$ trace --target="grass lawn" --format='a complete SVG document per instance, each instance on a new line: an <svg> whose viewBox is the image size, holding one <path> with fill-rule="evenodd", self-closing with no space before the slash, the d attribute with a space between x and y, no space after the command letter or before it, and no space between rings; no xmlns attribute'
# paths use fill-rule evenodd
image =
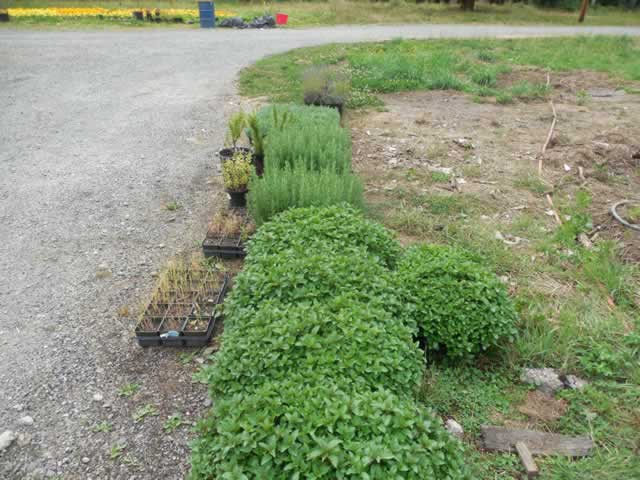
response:
<svg viewBox="0 0 640 480"><path fill-rule="evenodd" d="M510 6L478 5L476 12L464 13L457 6L440 4L418 4L399 1L391 3L383 2L354 2L342 0L332 0L328 2L291 2L257 3L216 2L216 9L230 12L243 17L249 18L266 13L283 12L289 14L289 26L293 27L350 24L436 23L540 24L577 25L577 13L558 10L539 9L532 6L517 4ZM94 1L62 0L54 2L43 0L10 0L9 8L80 7L128 8L198 8L195 1L104 0ZM122 19L72 18L59 18L55 20L42 17L16 18L9 24L16 26L44 25L59 26L88 26L111 25L134 26L142 23ZM619 9L602 7L591 9L584 24L591 25L640 25L640 10L630 12Z"/></svg>
<svg viewBox="0 0 640 480"><path fill-rule="evenodd" d="M410 41L401 40L379 43L344 45L331 45L294 50L287 53L266 58L243 71L240 78L240 93L247 96L267 96L270 100L280 102L302 102L302 78L304 71L312 65L333 65L349 74L352 88L350 106L357 107L381 104L375 94L414 90L459 90L475 95L479 100L485 97L496 97L499 103L508 103L516 99L532 99L544 97L547 93L545 84L524 81L507 87L498 82L499 74L510 72L516 66L530 65L556 71L588 69L612 74L622 82L626 80L640 80L640 40L626 37L580 37L582 38L503 40L454 40Z"/></svg>
<svg viewBox="0 0 640 480"><path fill-rule="evenodd" d="M443 417L454 417L466 430L467 461L474 479L521 479L522 468L516 455L481 452L479 432L480 424L503 424L569 434L591 435L597 446L593 457L579 460L555 457L537 459L544 480L615 480L640 478L640 329L640 269L636 263L625 263L615 242L602 239L595 250L587 250L575 241L577 234L593 228L589 207L595 199L590 185L554 197L564 224L559 228L543 213L524 210L508 222L502 219L509 208L488 196L482 199L467 193L439 193L449 180L446 175L415 168L367 171L368 154L365 150L356 169L367 185L393 185L367 195L369 214L394 230L407 242L428 242L460 245L476 252L509 284L520 314L517 340L471 365L434 363L428 367L419 399ZM301 74L310 65L331 64L350 73L353 94L352 107L383 106L376 94L416 90L460 90L480 102L495 97L499 103L515 102L511 109L528 108L517 100L536 101L549 94L544 83L503 84L500 75L529 65L555 71L592 70L609 73L617 84L625 86L640 79L640 41L628 38L588 37L565 39L454 41L398 41L353 45L335 45L297 50L265 59L241 73L240 86L243 95L265 97L273 101L302 102ZM532 419L520 410L531 390L518 379L522 367L551 367L586 378L591 384L580 392L565 390L555 396L566 409L559 419ZM517 181L507 184L501 175L493 177L497 199L508 189L522 203L537 201L550 187L536 176L523 174ZM496 229L528 240L514 248L495 238ZM491 159L482 166L465 165L465 179L481 178ZM447 150L437 152L438 142L428 157L450 163ZM347 123L362 120L363 110L347 115ZM391 132L387 144L409 146ZM635 169L625 181L640 182L640 170ZM370 128L365 119L360 125L360 132Z"/></svg>

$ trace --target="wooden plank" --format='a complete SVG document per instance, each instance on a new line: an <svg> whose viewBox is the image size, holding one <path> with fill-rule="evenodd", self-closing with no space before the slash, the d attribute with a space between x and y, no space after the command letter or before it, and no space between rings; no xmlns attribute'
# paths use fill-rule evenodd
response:
<svg viewBox="0 0 640 480"><path fill-rule="evenodd" d="M526 444L531 453L535 455L551 455L555 454L573 457L580 457L590 455L594 445L592 440L587 436L572 437L564 435L521 429L512 429L501 427L484 425L480 427L485 450L509 451L511 452L515 451L515 444L520 441Z"/></svg>
<svg viewBox="0 0 640 480"><path fill-rule="evenodd" d="M522 463L526 471L528 480L529 479L537 478L539 474L539 470L526 444L522 442L516 442L515 447L518 453Z"/></svg>

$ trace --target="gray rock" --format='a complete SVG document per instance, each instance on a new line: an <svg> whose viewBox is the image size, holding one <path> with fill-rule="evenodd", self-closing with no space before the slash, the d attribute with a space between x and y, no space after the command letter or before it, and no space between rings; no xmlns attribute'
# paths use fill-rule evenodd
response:
<svg viewBox="0 0 640 480"><path fill-rule="evenodd" d="M203 401L203 405L208 408L209 407L212 405L212 400L208 397Z"/></svg>
<svg viewBox="0 0 640 480"><path fill-rule="evenodd" d="M561 379L566 387L573 390L580 390L587 386L590 383L574 375L565 375L561 377Z"/></svg>
<svg viewBox="0 0 640 480"><path fill-rule="evenodd" d="M34 421L32 417L30 416L24 416L18 420L18 424L25 426L30 426L34 424Z"/></svg>
<svg viewBox="0 0 640 480"><path fill-rule="evenodd" d="M88 457L83 457L82 460L83 463L86 464L90 462L90 458Z"/></svg>
<svg viewBox="0 0 640 480"><path fill-rule="evenodd" d="M523 382L534 385L541 391L552 396L557 390L564 388L564 384L561 380L556 370L549 368L527 368L523 370L520 378Z"/></svg>
<svg viewBox="0 0 640 480"><path fill-rule="evenodd" d="M30 444L32 440L32 436L28 434L19 434L17 438L17 442L18 446L22 447L26 446Z"/></svg>
<svg viewBox="0 0 640 480"><path fill-rule="evenodd" d="M452 419L448 419L445 423L445 427L448 432L454 436L458 438L462 439L464 435L464 431L462 427L459 423Z"/></svg>
<svg viewBox="0 0 640 480"><path fill-rule="evenodd" d="M13 442L17 437L16 436L16 435L13 431L7 430L0 434L0 452L1 452L7 449Z"/></svg>

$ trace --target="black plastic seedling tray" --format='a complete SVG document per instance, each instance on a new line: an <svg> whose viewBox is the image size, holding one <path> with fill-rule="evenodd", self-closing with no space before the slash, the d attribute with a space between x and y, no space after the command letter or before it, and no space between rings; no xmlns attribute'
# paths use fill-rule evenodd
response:
<svg viewBox="0 0 640 480"><path fill-rule="evenodd" d="M214 257L223 258L244 258L246 255L245 243L242 238L242 234L239 232L231 236L227 235L212 235L208 232L202 244L203 253L206 258ZM238 208L233 210L244 217L243 227L247 226L250 222L245 209Z"/></svg>
<svg viewBox="0 0 640 480"><path fill-rule="evenodd" d="M202 245L203 253L206 258L214 257L223 258L244 258L246 255L246 251L239 233L237 238L221 237L214 238L206 237Z"/></svg>
<svg viewBox="0 0 640 480"><path fill-rule="evenodd" d="M143 319L136 328L136 338L140 347L161 346L192 347L200 347L209 343L217 321L221 318L221 306L228 288L229 278L225 272L219 290L209 291L194 291L188 314L177 316L170 315L171 309L177 306L179 311L184 305L180 302L164 304L151 304L147 306ZM206 323L206 327L198 330L189 329L195 322ZM143 322L154 324L153 329L144 330ZM165 325L174 323L174 328L168 330ZM162 316L157 315L163 310Z"/></svg>

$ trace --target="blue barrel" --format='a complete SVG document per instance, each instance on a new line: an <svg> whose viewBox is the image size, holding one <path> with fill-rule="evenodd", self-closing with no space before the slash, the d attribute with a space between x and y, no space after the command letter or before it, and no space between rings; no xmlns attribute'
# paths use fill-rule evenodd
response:
<svg viewBox="0 0 640 480"><path fill-rule="evenodd" d="M210 1L198 1L199 10L200 24L201 28L215 28L215 12L214 3Z"/></svg>

